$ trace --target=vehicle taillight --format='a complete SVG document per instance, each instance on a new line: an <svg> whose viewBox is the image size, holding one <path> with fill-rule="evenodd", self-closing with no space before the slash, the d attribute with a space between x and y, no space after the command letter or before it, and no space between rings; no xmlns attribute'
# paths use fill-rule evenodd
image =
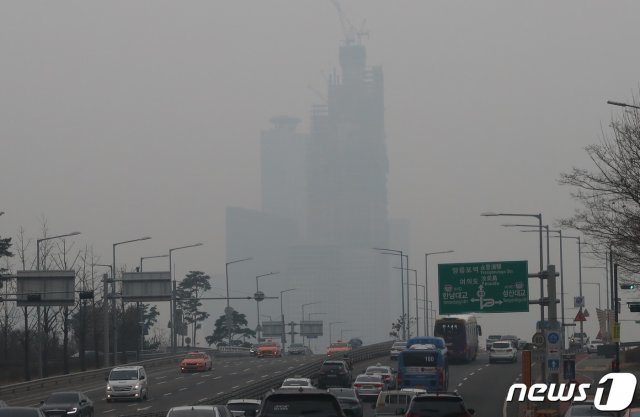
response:
<svg viewBox="0 0 640 417"><path fill-rule="evenodd" d="M374 385L376 389L381 390L382 388L382 384L376 384Z"/></svg>
<svg viewBox="0 0 640 417"><path fill-rule="evenodd" d="M353 384L353 387L355 388L359 388L363 385L359 384Z"/></svg>
<svg viewBox="0 0 640 417"><path fill-rule="evenodd" d="M398 386L400 386L402 383L402 378L401 374L398 373L397 376L396 381Z"/></svg>
<svg viewBox="0 0 640 417"><path fill-rule="evenodd" d="M512 349L510 348L505 351L509 352L512 352Z"/></svg>

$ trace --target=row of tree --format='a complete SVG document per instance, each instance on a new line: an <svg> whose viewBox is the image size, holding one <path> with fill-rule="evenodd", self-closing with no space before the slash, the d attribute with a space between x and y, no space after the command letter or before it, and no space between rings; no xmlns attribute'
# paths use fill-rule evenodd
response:
<svg viewBox="0 0 640 417"><path fill-rule="evenodd" d="M42 240L40 244L40 265L43 270L76 270L77 291L93 291L94 299L79 300L72 306L18 307L13 300L17 291L15 279L9 277L17 270L35 269L34 240L27 238L24 229L20 228L16 240L0 236L0 340L0 384L40 376L46 377L54 373L67 373L73 370L84 370L88 367L101 367L103 363L102 348L105 336L113 340L113 320L105 330L103 319L106 307L111 318L116 318L118 337L118 347L121 352L165 348L169 343L168 330L156 328L159 313L156 305L117 302L114 310L110 302L105 305L102 290L100 260L94 255L91 246L76 250L73 243L62 239ZM211 289L210 276L200 271L189 271L177 288L177 300L176 307L182 318L176 327L177 334L182 336L182 341L188 345L197 339L198 331L211 315L202 308L201 298ZM230 333L223 316L216 321L214 332L205 338L209 345L223 343L244 344L256 334L246 327L247 321L245 315L235 311ZM46 220L42 220L42 236L47 237ZM124 266L120 272L128 270ZM125 354L121 360L126 360Z"/></svg>

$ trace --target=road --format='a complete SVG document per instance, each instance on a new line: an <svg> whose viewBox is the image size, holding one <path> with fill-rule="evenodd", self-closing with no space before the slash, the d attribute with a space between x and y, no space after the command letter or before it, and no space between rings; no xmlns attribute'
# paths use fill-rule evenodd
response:
<svg viewBox="0 0 640 417"><path fill-rule="evenodd" d="M260 379L279 375L305 363L317 360L319 355L272 358L220 358L215 360L213 370L209 372L181 374L175 366L152 370L148 373L150 399L145 402L130 402L126 401L107 403L105 399L105 382L94 382L84 387L76 386L62 387L52 391L75 390L83 390L94 402L96 416L112 417L165 410L177 405L186 405L227 393ZM515 407L504 413L504 401L510 385L519 379L521 371L521 363L511 364L489 364L487 354L482 351L475 362L464 364L454 364L450 366L450 391L457 391L464 397L466 406L476 410L476 415L487 416L517 416ZM13 401L7 401L11 405L36 406L47 395L33 394ZM354 376L370 365L380 363L395 367L397 362L391 362L388 357L380 358L354 364ZM374 417L374 410L365 402L365 417Z"/></svg>

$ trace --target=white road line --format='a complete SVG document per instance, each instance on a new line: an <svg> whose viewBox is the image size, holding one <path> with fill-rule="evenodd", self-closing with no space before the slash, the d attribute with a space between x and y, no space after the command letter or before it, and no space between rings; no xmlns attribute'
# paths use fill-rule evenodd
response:
<svg viewBox="0 0 640 417"><path fill-rule="evenodd" d="M472 372L468 375L471 376L472 376L476 373L474 372Z"/></svg>
<svg viewBox="0 0 640 417"><path fill-rule="evenodd" d="M150 406L149 406L142 408L138 408L137 411L141 411L146 410L152 407Z"/></svg>
<svg viewBox="0 0 640 417"><path fill-rule="evenodd" d="M154 378L156 379L163 379L168 377L166 376L160 376L158 377Z"/></svg>
<svg viewBox="0 0 640 417"><path fill-rule="evenodd" d="M226 392L219 392L215 395L221 395L225 393Z"/></svg>
<svg viewBox="0 0 640 417"><path fill-rule="evenodd" d="M163 394L163 396L169 396L173 394L170 392L168 393Z"/></svg>
<svg viewBox="0 0 640 417"><path fill-rule="evenodd" d="M482 370L484 368L480 367L482 368L478 368L476 372L478 372Z"/></svg>
<svg viewBox="0 0 640 417"><path fill-rule="evenodd" d="M138 404L132 403L134 404L129 404L128 407L138 406L136 405Z"/></svg>
<svg viewBox="0 0 640 417"><path fill-rule="evenodd" d="M206 398L203 398L197 401L201 402L203 402L209 399L205 397Z"/></svg>
<svg viewBox="0 0 640 417"><path fill-rule="evenodd" d="M216 380L221 378L221 376L217 376L212 379L215 379Z"/></svg>
<svg viewBox="0 0 640 417"><path fill-rule="evenodd" d="M261 378L266 378L270 375L267 374L266 375L262 375Z"/></svg>
<svg viewBox="0 0 640 417"><path fill-rule="evenodd" d="M105 414L115 411L115 409L110 409L112 410L107 410L103 412Z"/></svg>
<svg viewBox="0 0 640 417"><path fill-rule="evenodd" d="M247 368L242 371L243 372L251 371L250 370L250 368Z"/></svg>
<svg viewBox="0 0 640 417"><path fill-rule="evenodd" d="M232 389L236 389L240 387L239 386L233 386Z"/></svg>
<svg viewBox="0 0 640 417"><path fill-rule="evenodd" d="M458 387L461 387L462 385L462 383L460 383L459 382Z"/></svg>
<svg viewBox="0 0 640 417"><path fill-rule="evenodd" d="M184 391L188 389L185 387L183 387L178 390L180 391Z"/></svg>
<svg viewBox="0 0 640 417"><path fill-rule="evenodd" d="M161 381L163 382L159 382L155 385L158 385L166 383L168 381Z"/></svg>
<svg viewBox="0 0 640 417"><path fill-rule="evenodd" d="M466 381L467 379L467 377L465 377L464 376L463 381Z"/></svg>
<svg viewBox="0 0 640 417"><path fill-rule="evenodd" d="M200 385L206 382L204 381L199 381L201 382L197 382L196 385Z"/></svg>
<svg viewBox="0 0 640 417"><path fill-rule="evenodd" d="M180 376L182 377L177 377L176 380L184 379L184 376Z"/></svg>
<svg viewBox="0 0 640 417"><path fill-rule="evenodd" d="M229 374L231 375L237 375L237 372L233 372L231 373Z"/></svg>
<svg viewBox="0 0 640 417"><path fill-rule="evenodd" d="M245 381L248 383L254 382L253 378L252 380Z"/></svg>

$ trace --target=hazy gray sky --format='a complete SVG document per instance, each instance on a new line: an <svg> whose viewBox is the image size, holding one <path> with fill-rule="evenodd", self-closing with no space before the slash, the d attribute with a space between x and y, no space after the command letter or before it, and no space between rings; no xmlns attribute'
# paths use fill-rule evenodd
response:
<svg viewBox="0 0 640 417"><path fill-rule="evenodd" d="M38 234L41 215L47 217L51 234L81 230L77 245L92 244L104 262L111 263L111 243L151 234L153 240L119 249L118 259L132 266L143 256L166 253L168 248L201 241L207 245L175 256L178 274L200 269L212 275L224 273L224 209L228 206L259 208L259 135L273 115L285 114L302 118L302 129L307 131L311 104L321 101L311 88L325 92L324 76L338 66L338 45L342 36L338 15L329 0L207 1L15 1L0 2L0 51L3 59L0 80L0 203L0 235L13 235L21 224L33 238ZM432 258L430 290L435 295L436 263L528 259L533 271L537 266L537 236L499 226L512 220L479 217L484 210L543 213L545 223L570 214L577 207L569 195L570 189L556 185L560 173L576 166L591 168L583 147L599 141L611 118L621 111L606 104L607 99L629 101L638 87L638 19L640 4L636 1L404 1L342 0L343 8L357 27L366 18L369 64L382 65L385 77L387 143L390 163L389 189L390 215L411 219L413 243L411 265L424 275L424 251L455 249L455 254ZM486 333L514 333L526 338L539 310L526 314L480 318ZM572 240L565 244L566 291L577 292L577 247ZM237 268L231 288L251 292L255 281ZM623 323L622 339L639 340L635 324ZM590 310L597 305L596 286L584 286ZM602 270L584 269L584 282L601 280ZM312 295L302 293L290 306L292 313ZM149 260L149 268L166 270L165 261ZM237 306L252 315L255 303ZM217 279L213 286L222 293L225 283ZM595 336L594 319L585 326ZM624 306L622 318L635 318ZM277 314L275 302L264 312ZM559 261L554 241L552 263ZM222 314L221 304L213 313Z"/></svg>

